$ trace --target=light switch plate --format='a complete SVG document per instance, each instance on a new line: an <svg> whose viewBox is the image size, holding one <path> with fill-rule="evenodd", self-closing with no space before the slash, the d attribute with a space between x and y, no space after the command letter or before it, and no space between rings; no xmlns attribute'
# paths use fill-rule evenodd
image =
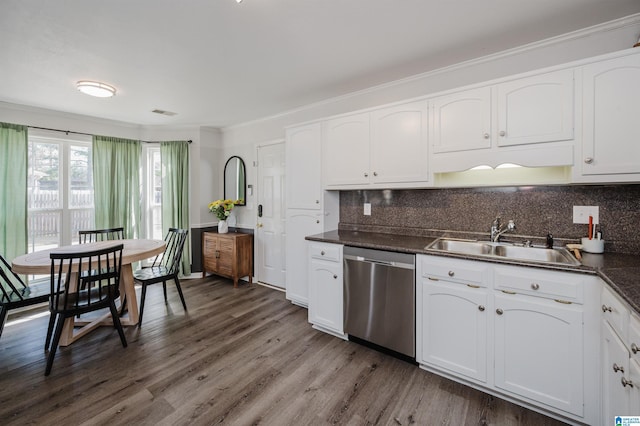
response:
<svg viewBox="0 0 640 426"><path fill-rule="evenodd" d="M573 206L573 224L589 224L589 216L592 216L594 224L599 224L599 206Z"/></svg>
<svg viewBox="0 0 640 426"><path fill-rule="evenodd" d="M363 214L369 216L371 215L371 203L364 203L364 210Z"/></svg>

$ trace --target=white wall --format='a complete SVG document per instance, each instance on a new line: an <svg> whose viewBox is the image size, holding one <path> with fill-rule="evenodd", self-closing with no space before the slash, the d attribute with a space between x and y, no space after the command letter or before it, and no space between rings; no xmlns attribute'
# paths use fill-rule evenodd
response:
<svg viewBox="0 0 640 426"><path fill-rule="evenodd" d="M480 58L401 80L388 83L348 95L307 106L272 117L222 129L224 146L241 146L250 143L284 138L284 127L329 116L427 95L441 91L547 67L629 48L637 41L640 34L640 13L625 18L500 53ZM248 157L244 159L252 162L255 158Z"/></svg>
<svg viewBox="0 0 640 426"><path fill-rule="evenodd" d="M221 196L219 188L222 179L219 164L221 157L221 132L217 129L194 127L173 128L165 127L147 127L115 121L11 104L0 102L0 122L4 122L69 131L151 141L184 140L191 140L190 151L190 217L191 227L214 225L211 220L211 216L206 206L209 201Z"/></svg>

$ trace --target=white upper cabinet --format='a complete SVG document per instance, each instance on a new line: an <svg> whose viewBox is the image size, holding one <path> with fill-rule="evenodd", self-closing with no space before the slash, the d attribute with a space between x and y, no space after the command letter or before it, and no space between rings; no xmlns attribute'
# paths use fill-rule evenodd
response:
<svg viewBox="0 0 640 426"><path fill-rule="evenodd" d="M369 168L370 158L369 154L370 138L370 117L368 112L329 120L324 123L325 128L324 149L323 156L325 184L329 187L348 185L360 185L369 183Z"/></svg>
<svg viewBox="0 0 640 426"><path fill-rule="evenodd" d="M583 93L583 123L582 156L576 162L582 176L577 175L577 180L594 182L640 180L640 54L634 54L591 64L582 67Z"/></svg>
<svg viewBox="0 0 640 426"><path fill-rule="evenodd" d="M376 110L371 113L371 170L370 177L372 183L390 183L423 182L428 180L427 112L426 101L400 105Z"/></svg>
<svg viewBox="0 0 640 426"><path fill-rule="evenodd" d="M497 146L505 146L571 140L574 136L574 70L568 69L515 80L497 85Z"/></svg>
<svg viewBox="0 0 640 426"><path fill-rule="evenodd" d="M436 98L431 101L433 118L433 131L432 144L434 153L464 151L487 148L491 147L491 91L488 86L477 89L468 90Z"/></svg>
<svg viewBox="0 0 640 426"><path fill-rule="evenodd" d="M530 167L573 165L574 111L574 70L566 69L512 80L488 86L466 90L432 99L432 171L436 173L461 171L482 165L496 167L507 162Z"/></svg>
<svg viewBox="0 0 640 426"><path fill-rule="evenodd" d="M327 189L352 189L357 188L401 186L409 184L419 184L428 181L427 107L424 101L382 108L369 112L329 120L325 122L324 151L323 155L325 183Z"/></svg>
<svg viewBox="0 0 640 426"><path fill-rule="evenodd" d="M321 123L317 123L286 129L286 176L293 178L287 180L287 208L320 210L322 194L321 173Z"/></svg>

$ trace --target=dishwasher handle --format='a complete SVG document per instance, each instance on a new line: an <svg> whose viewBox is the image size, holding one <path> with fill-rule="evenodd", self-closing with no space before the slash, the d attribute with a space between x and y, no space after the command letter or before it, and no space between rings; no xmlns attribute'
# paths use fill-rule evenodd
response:
<svg viewBox="0 0 640 426"><path fill-rule="evenodd" d="M344 260L348 260L379 265L384 266L400 268L415 270L415 266L412 264L398 262L378 260L374 259L366 258L361 256L343 255Z"/></svg>

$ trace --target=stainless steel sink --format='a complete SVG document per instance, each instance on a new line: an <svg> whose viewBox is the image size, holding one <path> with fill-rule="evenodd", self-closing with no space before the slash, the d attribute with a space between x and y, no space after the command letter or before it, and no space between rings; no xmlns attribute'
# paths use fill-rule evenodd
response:
<svg viewBox="0 0 640 426"><path fill-rule="evenodd" d="M508 243L456 239L448 238L439 238L424 248L430 250L494 258L499 259L511 259L543 263L570 265L578 266L581 263L565 248L558 248L548 249L544 247L536 246L520 246Z"/></svg>

